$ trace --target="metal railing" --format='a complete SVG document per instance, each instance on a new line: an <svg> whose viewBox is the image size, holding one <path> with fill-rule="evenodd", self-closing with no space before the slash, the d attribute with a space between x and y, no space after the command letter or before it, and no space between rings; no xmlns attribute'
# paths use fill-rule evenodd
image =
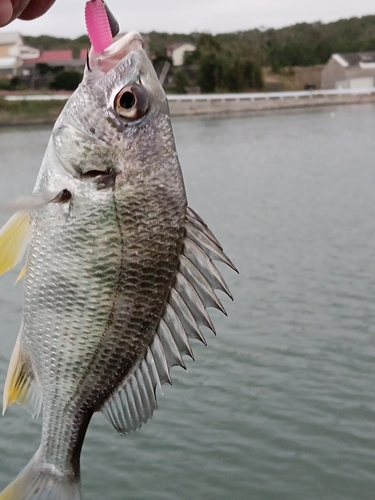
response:
<svg viewBox="0 0 375 500"><path fill-rule="evenodd" d="M272 92L246 93L230 94L192 94L170 95L167 96L169 101L248 101L276 99L293 99L331 96L354 95L368 95L375 94L375 87L362 89L341 89L319 90Z"/></svg>
<svg viewBox="0 0 375 500"><path fill-rule="evenodd" d="M273 92L218 94L180 94L182 95L171 94L167 96L169 101L173 102L184 101L249 101L277 99L293 99L334 96L353 95L370 95L375 94L375 87L370 88L358 89L341 89L319 90ZM30 101L53 100L68 100L69 94L30 94L28 95L8 95L4 96L4 100L13 101L26 100Z"/></svg>
<svg viewBox="0 0 375 500"><path fill-rule="evenodd" d="M9 101L40 101L63 100L68 100L71 94L30 94L28 95L8 95L4 96L4 100Z"/></svg>

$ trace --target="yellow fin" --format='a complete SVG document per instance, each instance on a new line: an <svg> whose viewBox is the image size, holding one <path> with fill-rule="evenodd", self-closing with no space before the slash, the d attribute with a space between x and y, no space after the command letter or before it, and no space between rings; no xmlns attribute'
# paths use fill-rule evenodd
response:
<svg viewBox="0 0 375 500"><path fill-rule="evenodd" d="M40 412L42 404L42 397L40 389L35 379L30 363L26 364L21 354L20 343L20 334L19 334L12 354L5 383L3 395L3 416L8 406L9 406L16 402L29 407L29 411L33 416L37 416Z"/></svg>
<svg viewBox="0 0 375 500"><path fill-rule="evenodd" d="M31 233L31 229L29 213L24 211L17 211L9 220L0 231L0 274L7 272L20 262L24 254L30 239Z"/></svg>
<svg viewBox="0 0 375 500"><path fill-rule="evenodd" d="M26 264L21 270L14 285L15 285L22 279L23 279L24 276L26 272Z"/></svg>
<svg viewBox="0 0 375 500"><path fill-rule="evenodd" d="M7 407L14 403L17 399L17 385L19 388L19 381L22 370L22 367L20 361L20 348L19 335L13 350L11 358L8 369L7 376L5 383L3 395L3 416L5 412Z"/></svg>

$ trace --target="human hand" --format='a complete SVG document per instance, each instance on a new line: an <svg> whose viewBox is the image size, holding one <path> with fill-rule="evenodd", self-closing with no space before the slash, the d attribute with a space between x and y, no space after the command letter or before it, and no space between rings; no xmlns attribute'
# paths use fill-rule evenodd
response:
<svg viewBox="0 0 375 500"><path fill-rule="evenodd" d="M53 4L56 0L0 0L0 27L7 25L12 21L17 18L28 20L34 19L43 15Z"/></svg>

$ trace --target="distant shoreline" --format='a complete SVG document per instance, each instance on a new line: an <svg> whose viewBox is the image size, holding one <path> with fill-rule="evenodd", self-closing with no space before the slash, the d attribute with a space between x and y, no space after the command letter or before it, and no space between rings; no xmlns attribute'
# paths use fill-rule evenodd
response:
<svg viewBox="0 0 375 500"><path fill-rule="evenodd" d="M232 100L222 100L218 99L208 100L186 100L182 101L174 100L169 101L171 117L230 115L234 115L255 112L310 108L328 106L375 103L375 94L349 95L311 96L300 98L286 97L282 99L269 98L258 100L236 100L235 93ZM0 127L37 125L50 125L55 122L65 103L61 101L54 101L2 101L0 109Z"/></svg>

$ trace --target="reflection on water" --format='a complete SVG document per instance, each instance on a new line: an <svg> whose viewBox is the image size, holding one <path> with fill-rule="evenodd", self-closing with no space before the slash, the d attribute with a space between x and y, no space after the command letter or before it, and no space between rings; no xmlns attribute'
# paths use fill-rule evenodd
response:
<svg viewBox="0 0 375 500"><path fill-rule="evenodd" d="M240 271L240 277L222 269L235 296L235 303L225 303L230 318L215 314L218 338L208 335L209 347L195 346L196 363L188 362L188 372L173 369L173 387L166 387L159 399L159 410L141 430L122 439L101 416L94 417L83 450L83 498L97 499L224 500L260 500L373 499L375 447L375 327L375 196L374 106L360 106L329 109L231 117L175 120L175 134L191 205L209 224ZM50 133L47 129L0 130L1 197L4 202L31 190ZM0 421L0 486L4 486L25 465L38 446L41 422L31 420L20 407L12 407ZM0 384L4 382L9 356L19 327L21 310L21 287L12 288L16 273L0 279L0 307L2 326L0 337Z"/></svg>

